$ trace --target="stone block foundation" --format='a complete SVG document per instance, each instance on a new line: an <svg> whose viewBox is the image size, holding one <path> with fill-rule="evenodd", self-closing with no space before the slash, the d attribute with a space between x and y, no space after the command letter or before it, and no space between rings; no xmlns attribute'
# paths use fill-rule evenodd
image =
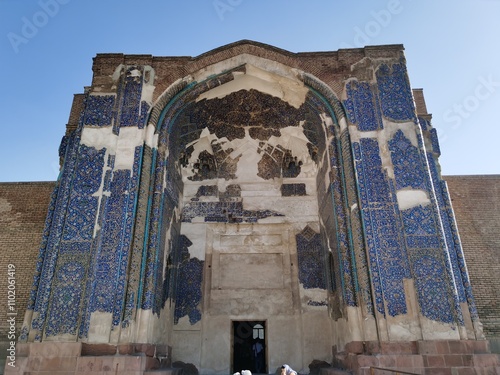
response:
<svg viewBox="0 0 500 375"><path fill-rule="evenodd" d="M364 342L359 341L348 343L343 351L338 351L334 346L332 363L334 367L321 369L321 375L331 375L338 374L339 369L358 375L368 374L372 375L393 374L397 372L405 372L410 374L433 375L500 375L500 355L491 353L488 340L437 340L435 341L382 342L374 342L370 341Z"/></svg>
<svg viewBox="0 0 500 375"><path fill-rule="evenodd" d="M64 375L110 374L133 375L142 375L152 371L156 374L176 374L175 369L170 369L171 363L171 347L164 345L140 344L125 344L119 345L52 342L44 342L40 343L17 343L15 361L5 365L5 374L29 374L46 375L51 374Z"/></svg>

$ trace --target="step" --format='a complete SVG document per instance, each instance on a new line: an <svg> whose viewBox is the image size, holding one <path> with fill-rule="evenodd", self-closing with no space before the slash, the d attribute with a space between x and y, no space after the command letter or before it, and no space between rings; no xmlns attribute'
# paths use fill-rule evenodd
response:
<svg viewBox="0 0 500 375"><path fill-rule="evenodd" d="M167 369L148 370L143 373L145 375L181 375L182 373L182 369L178 368L169 368Z"/></svg>
<svg viewBox="0 0 500 375"><path fill-rule="evenodd" d="M406 367L398 368L388 368L366 367L360 367L356 373L356 375L394 375L398 374L403 375L413 374L416 375L424 375L425 368Z"/></svg>
<svg viewBox="0 0 500 375"><path fill-rule="evenodd" d="M472 355L472 362L474 367L499 367L500 365L500 355L498 354L474 354L476 355Z"/></svg>
<svg viewBox="0 0 500 375"><path fill-rule="evenodd" d="M332 367L324 367L319 370L320 375L351 375L352 373L348 371Z"/></svg>

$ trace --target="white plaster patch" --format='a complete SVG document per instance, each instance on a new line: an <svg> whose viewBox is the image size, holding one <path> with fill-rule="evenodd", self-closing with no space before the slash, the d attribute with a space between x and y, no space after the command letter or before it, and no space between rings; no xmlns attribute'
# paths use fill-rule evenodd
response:
<svg viewBox="0 0 500 375"><path fill-rule="evenodd" d="M192 243L192 244L188 249L191 258L197 258L203 261L205 260L205 255L206 237L207 225L203 223L196 224L190 223L183 223L181 227L181 234L185 235Z"/></svg>
<svg viewBox="0 0 500 375"><path fill-rule="evenodd" d="M245 64L246 73L237 72L233 73L234 80L221 85L200 95L197 99L197 101L204 99L222 98L232 93L242 90L249 90L253 89L272 96L277 97L298 109L304 102L307 94L309 90L301 81L295 80L272 73L249 64Z"/></svg>
<svg viewBox="0 0 500 375"><path fill-rule="evenodd" d="M422 190L415 190L401 190L396 192L399 209L404 210L421 205L425 206L431 203L429 198L426 192Z"/></svg>
<svg viewBox="0 0 500 375"><path fill-rule="evenodd" d="M143 144L144 135L145 131L136 127L121 127L116 148L116 157L114 167L116 169L133 169L134 159L135 147L140 146Z"/></svg>
<svg viewBox="0 0 500 375"><path fill-rule="evenodd" d="M111 126L107 127L91 127L85 126L82 131L81 140L81 144L85 145L89 147L93 147L99 150L105 148L112 154L114 154L115 147L118 139L117 135L114 134Z"/></svg>
<svg viewBox="0 0 500 375"><path fill-rule="evenodd" d="M294 81L301 82L298 78L301 73L297 69L291 68L276 61L267 59L253 55L244 53L205 67L196 72L193 77L197 82L202 81L221 72L227 71L246 64L250 64L267 72L282 76Z"/></svg>
<svg viewBox="0 0 500 375"><path fill-rule="evenodd" d="M342 118L338 121L340 129L341 132L345 130L345 128L346 130L348 125L345 117Z"/></svg>
<svg viewBox="0 0 500 375"><path fill-rule="evenodd" d="M359 308L350 306L346 306L347 316L347 321L350 329L350 333L353 341L361 341L363 340L360 328L359 321Z"/></svg>
<svg viewBox="0 0 500 375"><path fill-rule="evenodd" d="M305 177L312 177L316 175L317 171L317 165L310 157L307 145L309 142L303 131L303 123L298 127L290 126L280 129L281 137L271 136L268 141L268 144L275 147L280 145L286 149L290 150L293 156L297 157L297 161L302 163L301 167L301 171L298 178Z"/></svg>
<svg viewBox="0 0 500 375"><path fill-rule="evenodd" d="M112 323L112 313L95 311L91 314L89 327L88 340L89 343L107 343L109 342Z"/></svg>
<svg viewBox="0 0 500 375"><path fill-rule="evenodd" d="M146 128L145 139L145 144L152 148L156 148L158 144L158 134L155 134L155 126L152 124L148 124Z"/></svg>
<svg viewBox="0 0 500 375"><path fill-rule="evenodd" d="M113 81L113 82L117 83L118 82L122 72L122 70L124 66L123 64L120 64L115 70L111 77Z"/></svg>
<svg viewBox="0 0 500 375"><path fill-rule="evenodd" d="M420 317L421 323L423 340L456 340L460 339L459 331L458 331L456 326L447 323L443 323L431 320L423 316Z"/></svg>
<svg viewBox="0 0 500 375"><path fill-rule="evenodd" d="M406 138L410 141L413 146L418 148L417 129L418 129L416 124L412 122L396 123L383 119L384 131L379 133L384 133L383 136L385 143L392 139L397 131L401 130ZM382 139L378 140L382 142Z"/></svg>

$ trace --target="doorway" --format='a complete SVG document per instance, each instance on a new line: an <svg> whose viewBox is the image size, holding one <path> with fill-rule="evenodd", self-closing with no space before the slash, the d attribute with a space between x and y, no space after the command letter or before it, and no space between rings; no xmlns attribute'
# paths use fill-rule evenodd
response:
<svg viewBox="0 0 500 375"><path fill-rule="evenodd" d="M232 368L232 372L240 372L243 370L249 370L254 374L267 374L266 347L265 321L233 321L233 345Z"/></svg>

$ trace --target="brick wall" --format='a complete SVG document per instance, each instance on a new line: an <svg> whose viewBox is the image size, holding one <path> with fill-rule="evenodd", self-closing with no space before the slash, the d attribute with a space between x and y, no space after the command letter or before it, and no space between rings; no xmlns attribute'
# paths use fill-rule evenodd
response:
<svg viewBox="0 0 500 375"><path fill-rule="evenodd" d="M448 176L444 177L448 184L451 198L454 209L467 264L480 319L484 326L485 335L491 338L495 337L500 338L500 175L492 175L488 176Z"/></svg>
<svg viewBox="0 0 500 375"><path fill-rule="evenodd" d="M7 318L7 270L8 264L15 264L16 296L16 324L19 331L22 324L33 277L39 247L50 197L56 182L23 182L21 183L0 183L0 341L5 340L8 327Z"/></svg>

